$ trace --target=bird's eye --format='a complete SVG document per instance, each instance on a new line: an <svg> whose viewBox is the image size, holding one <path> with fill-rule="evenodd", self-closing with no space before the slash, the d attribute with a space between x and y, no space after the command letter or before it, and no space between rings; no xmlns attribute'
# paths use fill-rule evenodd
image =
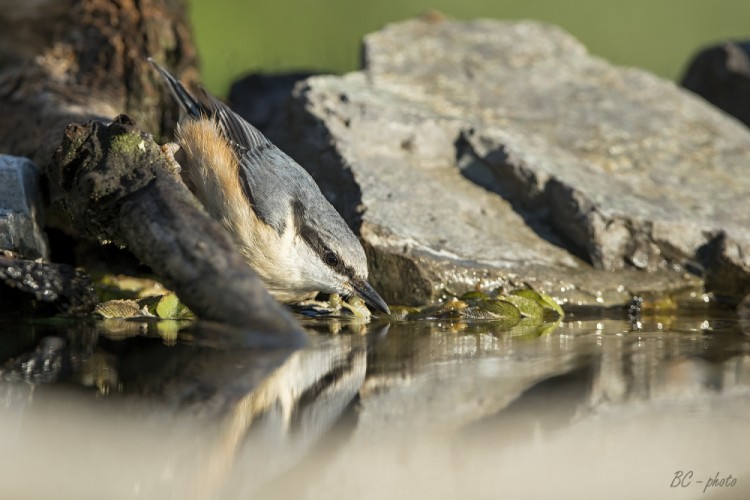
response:
<svg viewBox="0 0 750 500"><path fill-rule="evenodd" d="M326 251L324 254L323 259L324 257L324 262L331 267L335 267L339 264L339 260L335 253L331 251Z"/></svg>

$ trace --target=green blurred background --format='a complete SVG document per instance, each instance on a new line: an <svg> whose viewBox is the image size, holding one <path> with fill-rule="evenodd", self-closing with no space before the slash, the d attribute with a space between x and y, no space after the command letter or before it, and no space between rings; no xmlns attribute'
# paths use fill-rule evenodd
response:
<svg viewBox="0 0 750 500"><path fill-rule="evenodd" d="M673 80L680 77L689 58L702 46L732 38L750 38L750 0L633 0L625 1L595 0L308 0L188 0L205 83L210 90L220 96L226 96L232 80L249 72L258 71L316 70L330 72L344 72L357 69L361 36L390 23L433 9L454 18L536 19L560 25L584 43L591 52L618 64L641 67Z"/></svg>

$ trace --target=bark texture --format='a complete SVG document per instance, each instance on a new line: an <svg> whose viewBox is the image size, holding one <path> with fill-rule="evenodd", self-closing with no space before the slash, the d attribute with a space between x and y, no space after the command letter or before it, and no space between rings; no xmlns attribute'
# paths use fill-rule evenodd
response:
<svg viewBox="0 0 750 500"><path fill-rule="evenodd" d="M144 129L160 136L173 125L176 115L173 107L165 105L169 98L147 61L148 55L164 62L186 81L197 80L196 57L183 2L179 0L33 0L26 1L0 0L0 117L0 152L29 157L43 168L48 166L65 128L71 122L84 122L89 119L110 120L121 112L135 117Z"/></svg>

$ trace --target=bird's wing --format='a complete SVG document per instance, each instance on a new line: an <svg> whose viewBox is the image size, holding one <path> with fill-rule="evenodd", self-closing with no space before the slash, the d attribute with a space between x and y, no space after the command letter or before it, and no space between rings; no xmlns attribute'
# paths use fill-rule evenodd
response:
<svg viewBox="0 0 750 500"><path fill-rule="evenodd" d="M198 119L204 111L202 105L194 99L192 95L187 91L180 81L175 78L170 72L156 62L153 58L149 57L148 60L158 71L168 84L170 90L179 104L184 113L193 118Z"/></svg>
<svg viewBox="0 0 750 500"><path fill-rule="evenodd" d="M186 114L197 120L203 117L215 119L219 124L225 136L235 148L239 156L247 151L270 144L268 140L262 133L201 87L200 90L203 95L203 99L195 99L172 74L152 59L148 58L149 62L156 68L166 81L179 104Z"/></svg>
<svg viewBox="0 0 750 500"><path fill-rule="evenodd" d="M285 153L269 142L268 145L257 147L247 151L239 157L239 173L240 181L254 208L256 214L261 220L275 229L279 234L283 233L293 214L295 200L306 202L298 199L320 190L307 172Z"/></svg>
<svg viewBox="0 0 750 500"><path fill-rule="evenodd" d="M299 174L296 169L302 169L293 160L275 146L257 129L216 98L201 88L203 95L202 104L206 115L212 117L219 125L225 137L233 147L239 161L239 178L244 192L259 218L281 234L285 229L292 200L292 193L298 192Z"/></svg>
<svg viewBox="0 0 750 500"><path fill-rule="evenodd" d="M317 188L312 180L302 170L300 166L275 146L258 130L201 87L202 99L195 99L175 77L152 59L148 61L161 73L184 112L195 119L208 118L215 120L219 125L224 136L231 144L237 156L240 166L238 175L244 192L259 218L276 229L280 234L284 231L290 212L293 199L299 192L309 193L311 189L300 189L301 184L308 182Z"/></svg>
<svg viewBox="0 0 750 500"><path fill-rule="evenodd" d="M203 102L201 103L206 110L208 115L215 119L220 125L225 136L235 148L239 156L246 152L267 146L271 144L269 140L257 129L238 115L227 106L209 93L205 89L201 88L203 95Z"/></svg>

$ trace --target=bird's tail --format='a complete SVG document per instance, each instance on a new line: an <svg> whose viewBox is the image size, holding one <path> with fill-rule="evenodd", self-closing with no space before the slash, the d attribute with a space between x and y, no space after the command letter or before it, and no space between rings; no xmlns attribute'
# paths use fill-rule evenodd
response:
<svg viewBox="0 0 750 500"><path fill-rule="evenodd" d="M199 118L206 113L202 113L203 107L196 99L192 97L179 80L178 80L164 68L156 62L153 58L149 57L148 60L159 72L168 84L171 91L179 103L182 109L190 116L194 118Z"/></svg>

